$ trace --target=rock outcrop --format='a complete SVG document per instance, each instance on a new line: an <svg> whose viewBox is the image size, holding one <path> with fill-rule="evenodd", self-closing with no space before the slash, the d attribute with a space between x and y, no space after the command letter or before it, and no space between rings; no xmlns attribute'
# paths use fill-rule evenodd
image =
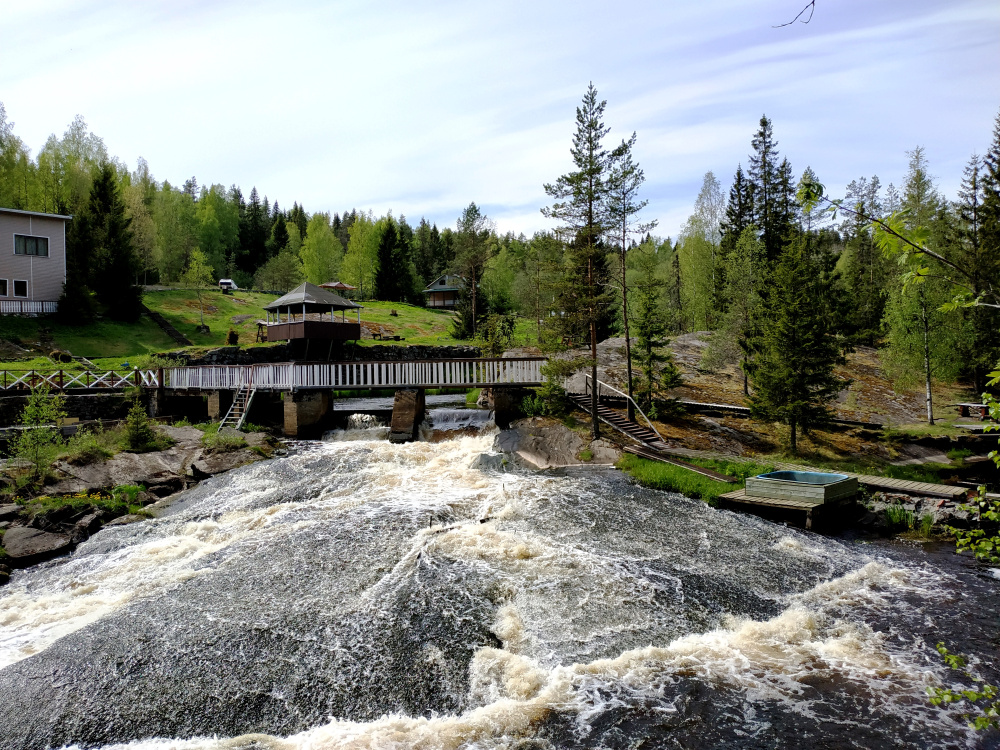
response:
<svg viewBox="0 0 1000 750"><path fill-rule="evenodd" d="M612 442L602 439L587 442L581 435L555 420L535 417L515 422L510 429L501 431L496 438L494 449L510 456L513 461L534 469L542 469L578 465L612 465L620 458L621 452Z"/></svg>
<svg viewBox="0 0 1000 750"><path fill-rule="evenodd" d="M7 553L7 558L14 567L25 567L44 560L69 550L73 543L72 538L66 534L48 532L27 526L12 527L4 534L3 543Z"/></svg>

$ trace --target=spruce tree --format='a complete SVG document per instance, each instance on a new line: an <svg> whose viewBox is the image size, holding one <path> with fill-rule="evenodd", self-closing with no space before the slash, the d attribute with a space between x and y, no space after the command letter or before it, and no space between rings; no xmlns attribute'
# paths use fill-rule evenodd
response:
<svg viewBox="0 0 1000 750"><path fill-rule="evenodd" d="M728 257L735 247L745 229L754 224L754 202L753 185L743 172L742 165L738 165L730 191L724 217L720 227L721 231L720 250L715 271L716 283L716 296L712 301L712 305L717 314L724 313L727 302L724 292L726 283L725 273Z"/></svg>
<svg viewBox="0 0 1000 750"><path fill-rule="evenodd" d="M95 292L98 302L104 306L109 317L128 322L137 320L141 313L142 288L137 284L140 265L133 243L129 220L118 186L114 168L109 164L103 164L93 182L89 200L81 216L81 231L74 236L73 261L75 278Z"/></svg>
<svg viewBox="0 0 1000 750"><path fill-rule="evenodd" d="M568 243L568 267L557 295L561 310L569 321L588 328L591 352L591 426L594 439L601 435L597 409L597 345L599 324L606 315L610 300L606 287L606 252L601 240L608 227L606 204L609 155L601 143L608 132L602 120L606 102L597 100L597 91L591 82L576 115L576 129L571 150L575 171L560 176L555 183L544 185L545 191L555 202L542 210L543 215L562 222L561 234Z"/></svg>
<svg viewBox="0 0 1000 750"><path fill-rule="evenodd" d="M795 192L789 185L791 168L785 163L780 163L776 142L773 137L772 123L766 116L762 116L756 133L751 144L754 151L750 158L749 180L752 185L754 205L754 218L761 231L761 237L769 261L774 262L780 255L788 233L790 208L786 197Z"/></svg>
<svg viewBox="0 0 1000 750"><path fill-rule="evenodd" d="M645 243L633 252L635 274L634 303L631 311L636 339L635 356L639 372L637 380L636 397L641 407L649 410L649 416L655 419L658 415L657 402L665 391L683 384L681 375L673 361L671 352L667 349L669 326L664 297L669 285L660 273L660 265L651 243Z"/></svg>
<svg viewBox="0 0 1000 750"><path fill-rule="evenodd" d="M824 423L830 416L828 405L845 385L844 381L834 375L834 366L843 361L840 343L831 330L825 311L815 305L816 288L815 269L805 254L805 236L801 235L787 245L772 276L771 290L765 301L766 324L759 351L749 366L753 392L750 398L751 413L757 420L782 422L790 427L790 450L797 453L797 432Z"/></svg>
<svg viewBox="0 0 1000 750"><path fill-rule="evenodd" d="M869 181L865 176L848 184L845 203L854 213L846 213L841 228L843 233L845 258L844 267L845 285L852 302L852 315L847 321L847 330L856 342L871 345L876 344L883 334L883 321L891 280L891 264L876 243L870 223L865 217L882 217L883 209L879 195L880 185L878 177L874 175Z"/></svg>
<svg viewBox="0 0 1000 750"><path fill-rule="evenodd" d="M619 286L622 324L625 342L627 395L632 399L633 393L632 353L629 326L627 256L634 235L648 233L657 225L656 221L641 223L634 218L647 205L648 201L638 199L638 192L645 180L643 170L633 161L632 152L637 137L634 132L629 140L624 142L612 153L608 183L608 198L609 220L618 248L618 272L615 281ZM627 404L627 419L635 421L634 407L631 400Z"/></svg>

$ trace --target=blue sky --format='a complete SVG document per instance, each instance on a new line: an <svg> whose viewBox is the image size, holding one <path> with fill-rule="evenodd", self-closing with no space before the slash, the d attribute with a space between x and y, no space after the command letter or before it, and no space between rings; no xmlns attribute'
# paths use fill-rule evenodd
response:
<svg viewBox="0 0 1000 750"><path fill-rule="evenodd" d="M773 29L800 11L802 0L614 2L249 2L116 2L4 0L0 32L0 96L17 133L34 152L80 113L113 153L133 167L138 156L146 157L156 178L252 186L289 208L295 199L311 211L343 211L351 206L452 225L462 207L475 199L503 230L530 232L550 226L538 210L547 201L541 186L572 168L569 155L575 108L591 80L607 103L608 146L637 131L637 157L646 174L647 217L660 220L659 234L676 236L709 169L727 188L763 112L772 119L780 150L798 174L810 165L835 195L862 174L899 184L906 169L906 150L923 145L942 192L953 198L969 155L987 149L1000 103L1000 4L995 0L819 0L812 23Z"/></svg>

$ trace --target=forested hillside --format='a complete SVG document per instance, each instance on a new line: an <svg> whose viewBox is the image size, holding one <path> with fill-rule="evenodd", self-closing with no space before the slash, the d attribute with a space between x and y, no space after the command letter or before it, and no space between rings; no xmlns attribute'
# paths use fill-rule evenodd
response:
<svg viewBox="0 0 1000 750"><path fill-rule="evenodd" d="M839 212L800 202L798 188L821 180L807 167L809 154L782 155L776 134L781 125L762 117L728 186L709 171L678 239L656 237L655 222L642 218L644 173L634 159L635 133L606 148L602 103L591 86L577 114L577 130L571 145L576 169L544 187L553 201L542 212L554 221L552 230L529 237L501 232L473 201L449 227L354 209L329 215L266 193L262 187L200 183L194 176L178 186L157 179L144 159L133 170L113 156L80 116L33 155L0 105L0 206L75 215L69 233L69 278L62 317L70 324L100 316L136 320L142 285L190 282L192 264L206 263L214 278L230 276L243 288L282 292L306 279L317 284L337 278L358 287L361 298L421 304L421 289L442 273L456 273L469 283L452 331L459 338L503 339L518 315L544 348L578 345L632 329L637 391L648 404L670 384L669 364L661 355L668 336L691 331L714 331L701 366L710 369L737 365L744 376L744 390L761 416L778 419L782 400L799 402L796 419L805 427L822 417L824 406L845 384L832 374L846 352L859 345L879 347L887 369L900 388L966 379L978 392L1000 356L1000 316L987 295L1000 281L1000 120L993 134L984 133L985 156L971 155L957 196L941 195L922 147L910 148L908 173L888 179L860 174L849 185ZM889 248L872 220L891 220L900 233L917 239L925 254Z"/></svg>

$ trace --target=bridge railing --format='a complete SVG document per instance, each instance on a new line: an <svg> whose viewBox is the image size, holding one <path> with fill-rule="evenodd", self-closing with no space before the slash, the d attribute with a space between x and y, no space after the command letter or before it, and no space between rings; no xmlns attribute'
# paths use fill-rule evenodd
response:
<svg viewBox="0 0 1000 750"><path fill-rule="evenodd" d="M499 384L537 384L542 382L541 367L545 358L500 358L496 359L460 359L413 361L382 361L327 363L293 363L228 366L179 367L165 369L165 387L175 389L227 390L250 384L257 390L286 390L332 388L370 388L411 386L428 387L473 386Z"/></svg>
<svg viewBox="0 0 1000 750"><path fill-rule="evenodd" d="M332 389L412 387L473 387L498 384L538 384L542 382L541 368L545 358L523 357L515 358L348 362L332 363L288 363L245 365L214 365L118 371L28 370L22 371L0 370L0 391L25 390L45 385L56 391L85 388L118 389L132 387L209 390L234 390L246 385L262 390Z"/></svg>
<svg viewBox="0 0 1000 750"><path fill-rule="evenodd" d="M45 386L58 391L71 389L92 388L118 389L132 387L155 388L159 386L160 371L155 369L138 369L118 371L113 370L103 371L84 370L80 371L62 369L45 371L32 369L33 370L0 370L0 391L25 390Z"/></svg>

